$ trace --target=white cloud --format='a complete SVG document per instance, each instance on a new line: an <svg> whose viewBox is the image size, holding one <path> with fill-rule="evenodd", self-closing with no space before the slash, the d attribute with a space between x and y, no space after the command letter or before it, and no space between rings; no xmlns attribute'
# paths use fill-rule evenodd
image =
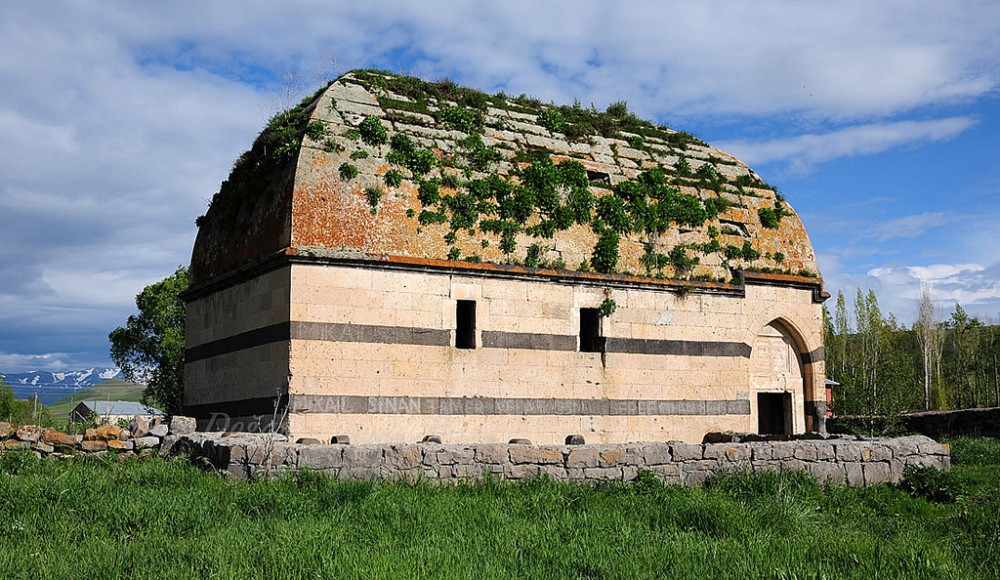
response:
<svg viewBox="0 0 1000 580"><path fill-rule="evenodd" d="M792 171L802 173L808 172L817 164L839 158L876 154L892 148L923 142L948 140L955 137L974 125L976 121L969 117L961 116L927 121L901 121L869 124L849 127L822 134L808 134L762 142L731 141L718 143L719 147L735 155L751 165L770 163L786 163Z"/></svg>
<svg viewBox="0 0 1000 580"><path fill-rule="evenodd" d="M297 65L310 77L324 48L337 49L346 68L375 65L409 70L427 78L450 77L471 86L569 102L574 97L601 107L624 97L642 115L673 123L762 116L831 124L867 123L828 133L760 144L760 151L781 162L799 158L810 164L958 135L974 122L967 115L929 121L869 122L928 106L967 102L998 88L1000 6L989 0L935 3L849 1L821 4L774 0L750 3L734 1L538 2L473 3L450 1L295 2L263 3L182 1L156 4L116 4L84 0L52 8L42 3L5 2L0 9L0 216L0 350L68 353L105 347L103 337L130 313L134 294L188 260L195 230L193 221L262 124L263 91L278 70ZM923 221L888 223L885 236L898 237L933 226L933 211Z"/></svg>
<svg viewBox="0 0 1000 580"><path fill-rule="evenodd" d="M985 321L997 322L1000 314L1000 263L985 266L973 263L957 264L934 264L926 266L909 266L897 263L880 266L869 270L862 275L840 270L836 270L825 276L826 287L834 294L842 290L850 303L859 288L865 293L869 289L875 290L883 313L896 314L901 322L908 325L915 319L919 298L920 284L925 281L929 283L938 318L944 320L959 302L970 315Z"/></svg>

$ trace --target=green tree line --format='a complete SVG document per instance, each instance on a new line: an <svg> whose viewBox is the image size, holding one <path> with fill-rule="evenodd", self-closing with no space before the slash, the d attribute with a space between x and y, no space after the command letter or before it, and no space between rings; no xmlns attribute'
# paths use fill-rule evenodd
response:
<svg viewBox="0 0 1000 580"><path fill-rule="evenodd" d="M893 314L882 314L874 290L865 294L859 289L850 311L842 291L838 293L832 312L824 306L824 336L827 377L840 384L834 389L833 412L838 415L854 417L858 423L855 428L874 434L896 428L899 415L907 411L937 409L957 409L1000 406L1000 327L969 316L959 303L946 320L937 320L928 288L923 286L917 320L910 328L900 324Z"/></svg>

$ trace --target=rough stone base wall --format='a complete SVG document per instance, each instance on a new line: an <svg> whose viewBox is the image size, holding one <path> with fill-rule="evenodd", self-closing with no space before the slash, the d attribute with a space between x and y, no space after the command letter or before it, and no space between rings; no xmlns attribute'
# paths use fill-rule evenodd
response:
<svg viewBox="0 0 1000 580"><path fill-rule="evenodd" d="M931 411L912 413L903 416L903 420L908 430L932 437L953 436L977 436L1000 437L1000 408L987 408L985 409L971 409L951 411Z"/></svg>
<svg viewBox="0 0 1000 580"><path fill-rule="evenodd" d="M598 483L636 478L640 470L649 470L666 483L698 485L713 475L728 470L806 470L820 481L860 486L900 480L907 465L931 466L944 470L950 469L950 448L924 436L862 440L843 438L767 442L690 444L677 442L565 446L539 446L508 444L452 445L433 444L315 445L287 443L278 435L239 435L223 437L221 433L196 433L183 437L173 448L198 454L218 469L239 477L274 475L291 469L310 468L344 479L371 479L442 482L475 481L490 477L506 480L518 480L543 474L555 480Z"/></svg>

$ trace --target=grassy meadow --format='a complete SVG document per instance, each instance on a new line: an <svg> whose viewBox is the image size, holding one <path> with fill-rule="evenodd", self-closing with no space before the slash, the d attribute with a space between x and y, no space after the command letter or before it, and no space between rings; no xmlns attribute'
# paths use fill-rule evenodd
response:
<svg viewBox="0 0 1000 580"><path fill-rule="evenodd" d="M338 481L310 471L269 481L234 481L198 469L182 459L116 460L112 458L41 460L20 452L0 455L0 578L396 578L400 577L495 578L988 578L1000 578L1000 440L962 439L952 442L954 469L948 474L922 473L907 486L825 487L801 473L719 476L702 488L664 486L651 477L601 488L536 480L521 484L500 482L447 486Z"/></svg>

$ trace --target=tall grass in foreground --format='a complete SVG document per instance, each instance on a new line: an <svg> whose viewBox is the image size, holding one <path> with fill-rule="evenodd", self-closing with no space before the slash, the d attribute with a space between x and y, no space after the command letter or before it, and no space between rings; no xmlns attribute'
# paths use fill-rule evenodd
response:
<svg viewBox="0 0 1000 580"><path fill-rule="evenodd" d="M960 439L953 442L955 467L949 479L963 490L954 503L934 503L887 484L869 488L823 487L802 473L719 476L702 488L666 487L646 475L636 483L599 488L537 480L519 484L492 482L475 485L440 486L338 481L310 471L272 481L229 481L176 460L114 462L102 459L43 461L16 452L0 456L0 578L363 578L381 577L512 578L1000 578L1000 441Z"/></svg>

